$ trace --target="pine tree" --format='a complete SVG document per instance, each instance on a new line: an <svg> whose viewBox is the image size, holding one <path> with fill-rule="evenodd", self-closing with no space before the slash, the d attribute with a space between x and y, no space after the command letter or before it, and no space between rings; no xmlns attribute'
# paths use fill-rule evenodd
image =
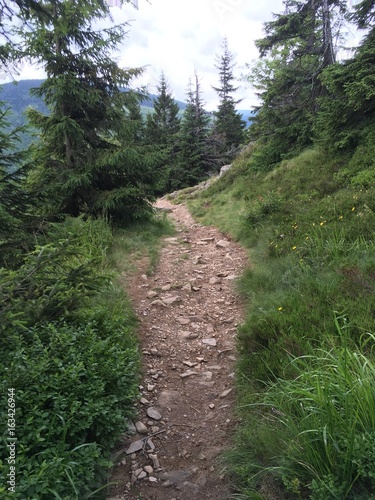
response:
<svg viewBox="0 0 375 500"><path fill-rule="evenodd" d="M36 15L31 16L28 22L32 29L24 34L25 54L45 67L47 78L40 88L34 90L34 94L43 98L52 111L48 117L33 109L29 114L31 124L40 129L41 143L38 153L39 170L33 181L51 198L50 210L76 215L86 213L94 215L104 214L117 219L139 217L149 211L153 193L154 172L158 159L149 148L145 149L134 142L134 128L127 116L126 109L129 99L126 91L134 78L141 74L141 69L122 70L112 59L112 52L126 35L126 24L99 31L92 30L92 23L108 14L107 2L103 0L83 0L79 2L64 0L43 1L43 7L49 14L47 18Z"/></svg>
<svg viewBox="0 0 375 500"><path fill-rule="evenodd" d="M253 124L250 128L250 138L261 139L264 145L259 157L259 168L270 168L282 159L294 155L313 142L314 121L319 108L319 100L325 91L319 76L325 68L334 63L335 55L332 40L333 17L345 14L347 8L345 0L284 0L285 12L277 15L275 20L264 24L266 36L256 41L262 59L250 78L260 91L261 104L258 108Z"/></svg>
<svg viewBox="0 0 375 500"><path fill-rule="evenodd" d="M216 171L219 161L213 150L212 143L209 138L210 126L210 114L204 109L199 80L197 75L195 75L195 88L193 88L190 80L187 92L187 106L184 112L179 135L177 165L175 170L172 174L172 188L180 188L195 185L204 179L211 173Z"/></svg>
<svg viewBox="0 0 375 500"><path fill-rule="evenodd" d="M157 87L158 94L153 105L154 112L147 115L146 136L147 140L151 143L166 146L173 144L180 127L179 108L178 104L174 100L165 75L162 72L160 79L160 83Z"/></svg>
<svg viewBox="0 0 375 500"><path fill-rule="evenodd" d="M239 89L232 84L234 79L233 70L235 63L233 63L233 56L229 49L227 38L224 38L223 47L223 53L218 59L218 63L216 67L219 71L220 87L212 87L218 94L220 98L220 103L218 109L214 114L215 118L214 133L218 134L223 136L223 144L222 151L230 150L237 147L243 142L244 136L244 129L246 124L242 119L241 115L236 111L235 106L242 100L234 100L233 94Z"/></svg>

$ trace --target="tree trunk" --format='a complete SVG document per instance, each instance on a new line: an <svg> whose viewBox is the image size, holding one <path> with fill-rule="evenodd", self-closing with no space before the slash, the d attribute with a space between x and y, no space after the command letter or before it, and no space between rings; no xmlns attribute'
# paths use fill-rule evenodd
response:
<svg viewBox="0 0 375 500"><path fill-rule="evenodd" d="M325 67L335 62L335 56L333 44L330 15L328 3L328 0L323 0L323 48L324 52L323 65Z"/></svg>

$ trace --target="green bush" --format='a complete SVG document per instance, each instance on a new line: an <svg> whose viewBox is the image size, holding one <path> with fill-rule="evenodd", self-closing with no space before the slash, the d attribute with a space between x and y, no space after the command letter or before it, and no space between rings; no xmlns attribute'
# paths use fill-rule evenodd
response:
<svg viewBox="0 0 375 500"><path fill-rule="evenodd" d="M17 436L19 444L17 451L18 498L51 498L50 492L53 488L61 495L74 494L68 475L69 471L74 484L81 492L77 498L84 498L83 492L91 491L99 485L95 470L100 458L105 457L118 436L124 431L126 420L133 412L133 402L137 392L138 368L138 349L130 328L121 316L113 316L109 310L100 309L86 314L86 324L52 323L31 327L25 335L13 336L11 352L1 352L4 361L1 367L1 394L6 395L9 386L16 390L17 424ZM76 448L91 442L90 447ZM6 402L3 398L1 405L5 407ZM2 452L7 451L2 442Z"/></svg>

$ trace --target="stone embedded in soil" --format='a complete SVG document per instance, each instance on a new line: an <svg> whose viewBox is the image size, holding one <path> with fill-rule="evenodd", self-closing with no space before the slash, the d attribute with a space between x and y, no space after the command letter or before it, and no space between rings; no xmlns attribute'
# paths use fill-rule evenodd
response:
<svg viewBox="0 0 375 500"><path fill-rule="evenodd" d="M154 407L149 407L147 410L147 414L151 419L156 420L161 420L162 418L162 417L158 410Z"/></svg>
<svg viewBox="0 0 375 500"><path fill-rule="evenodd" d="M179 391L171 390L164 390L159 394L157 402L160 407L165 408L175 405L179 403L181 399L181 395Z"/></svg>
<svg viewBox="0 0 375 500"><path fill-rule="evenodd" d="M148 299L149 298L153 298L157 296L158 295L157 292L153 291L149 291L147 294Z"/></svg>
<svg viewBox="0 0 375 500"><path fill-rule="evenodd" d="M187 340L192 340L198 338L198 333L191 332L187 332L183 331L185 332L180 332L180 336Z"/></svg>
<svg viewBox="0 0 375 500"><path fill-rule="evenodd" d="M186 325L190 323L190 319L188 318L177 318L178 323L180 323L182 325Z"/></svg>
<svg viewBox="0 0 375 500"><path fill-rule="evenodd" d="M221 280L219 278L213 277L209 279L209 284L211 285L220 284L221 282Z"/></svg>
<svg viewBox="0 0 375 500"><path fill-rule="evenodd" d="M162 301L158 299L159 300L156 300L150 303L151 306L156 306L167 307L167 305Z"/></svg>
<svg viewBox="0 0 375 500"><path fill-rule="evenodd" d="M225 240L220 240L216 242L216 247L220 248L224 248L225 249L229 247L231 245L229 241Z"/></svg>
<svg viewBox="0 0 375 500"><path fill-rule="evenodd" d="M128 449L127 449L125 453L128 455L134 453L135 453L143 449L144 444L143 440L137 440L139 441L132 442Z"/></svg>
<svg viewBox="0 0 375 500"><path fill-rule="evenodd" d="M198 375L196 374L198 373L192 370L189 370L185 372L181 374L180 373L180 377L184 379L185 378L187 378L194 375Z"/></svg>
<svg viewBox="0 0 375 500"><path fill-rule="evenodd" d="M233 388L229 388L231 389L228 389L224 391L220 394L220 398L222 398L222 399L229 395L232 392Z"/></svg>
<svg viewBox="0 0 375 500"><path fill-rule="evenodd" d="M148 429L143 422L139 421L135 423L135 426L138 433L142 434L146 434L148 433Z"/></svg>
<svg viewBox="0 0 375 500"><path fill-rule="evenodd" d="M146 398L142 397L140 400L140 402L142 405L146 405L150 403L149 402Z"/></svg>
<svg viewBox="0 0 375 500"><path fill-rule="evenodd" d="M216 345L217 347L217 340L213 338L209 338L207 339L203 339L202 342L203 344L215 347Z"/></svg>
<svg viewBox="0 0 375 500"><path fill-rule="evenodd" d="M137 432L136 427L133 422L129 422L127 426L127 430L130 435L135 435Z"/></svg>
<svg viewBox="0 0 375 500"><path fill-rule="evenodd" d="M181 483L187 479L191 476L191 472L187 471L177 470L173 471L166 472L160 475L161 480L165 481L163 484L163 486L167 487L175 485Z"/></svg>
<svg viewBox="0 0 375 500"><path fill-rule="evenodd" d="M149 454L149 458L150 458L153 464L153 468L155 469L159 469L160 467L160 463L156 454Z"/></svg>
<svg viewBox="0 0 375 500"><path fill-rule="evenodd" d="M163 303L166 305L170 305L181 302L181 297L177 296L172 296L170 297L166 297L162 299Z"/></svg>

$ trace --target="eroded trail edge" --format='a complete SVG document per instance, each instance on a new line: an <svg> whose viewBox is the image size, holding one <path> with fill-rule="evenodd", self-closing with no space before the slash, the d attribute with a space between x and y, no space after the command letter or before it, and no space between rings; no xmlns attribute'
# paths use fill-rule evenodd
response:
<svg viewBox="0 0 375 500"><path fill-rule="evenodd" d="M216 458L230 445L235 426L234 411L234 366L236 350L236 329L243 319L243 305L235 290L235 280L242 272L247 263L245 251L213 227L202 226L194 221L184 205L175 206L163 199L157 201L157 207L168 211L178 230L176 237L166 238L155 274L151 277L141 276L135 281L130 280L128 290L141 323L139 332L143 356L142 398L139 403L139 422L134 422L133 435L126 438L122 446L123 455L114 470L112 480L118 483L112 490L111 498L122 499L185 500L193 498L219 500L230 499L230 485Z"/></svg>

